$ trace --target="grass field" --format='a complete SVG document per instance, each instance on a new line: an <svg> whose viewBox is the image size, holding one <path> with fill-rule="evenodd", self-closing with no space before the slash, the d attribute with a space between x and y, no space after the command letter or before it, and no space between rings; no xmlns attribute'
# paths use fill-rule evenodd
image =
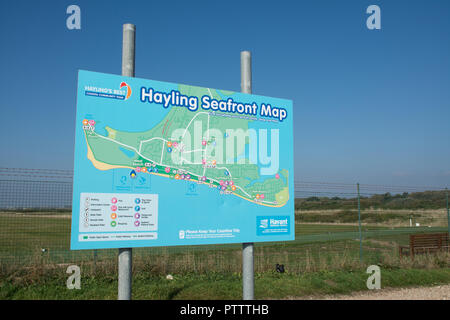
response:
<svg viewBox="0 0 450 320"><path fill-rule="evenodd" d="M93 273L86 270L86 266L81 266L81 290L69 290L66 286L67 276L65 272L66 266L61 266L50 269L35 268L26 272L22 270L8 274L2 273L0 279L0 299L117 299L117 274L115 269L109 270L113 265ZM222 273L212 272L205 274L190 273L186 274L175 274L172 281L163 276L154 275L144 269L133 274L133 299L184 299L191 300L242 299L242 279L240 274L234 273ZM348 268L340 270L297 273L286 273L264 272L255 274L255 299L288 299L292 297L306 297L311 298L326 294L343 294L358 291L367 291L366 283L368 276L362 268ZM450 268L427 269L421 268L394 268L387 266L381 266L381 288L419 286L430 286L450 283Z"/></svg>
<svg viewBox="0 0 450 320"><path fill-rule="evenodd" d="M359 225L338 209L319 212L302 212L296 214L296 241L255 244L256 298L280 298L316 294L345 293L355 290L364 290L367 277L364 269L371 264L381 265L384 286L427 285L438 283L450 283L450 254L420 256L413 261L407 258L398 259L398 244L408 244L409 234L428 232L447 232L447 226L441 211L416 212L415 219L428 218L428 225L422 223L420 227L409 227L410 211L379 212L375 222L362 219L363 255L360 262ZM117 287L117 249L69 251L70 215L66 212L0 212L0 299L115 299ZM133 249L134 286L133 293L135 299L241 299L241 244L226 245L185 246ZM67 275L64 270L72 263L82 267L83 285L82 290L68 290L65 286ZM285 265L286 274L279 274L274 272L276 263ZM166 274L174 274L174 280L170 281L165 279ZM363 214L371 214L368 210Z"/></svg>
<svg viewBox="0 0 450 320"><path fill-rule="evenodd" d="M296 213L296 240L287 242L268 243L255 243L255 268L262 272L272 270L276 263L284 264L292 270L300 271L313 265L322 266L329 264L334 264L336 259L343 261L359 261L359 229L357 223L349 222L349 211L333 210L323 211L302 211ZM39 262L52 263L73 263L83 261L101 261L115 257L118 250L96 250L70 251L70 216L68 212L0 212L0 262L27 264ZM414 216L418 219L425 216L430 224L417 227L409 227L409 218L414 214L409 210L384 210L376 210L377 215L381 216L376 223L362 223L363 250L363 262L381 263L386 257L397 256L397 249L399 244L403 245L408 243L409 234L428 232L447 232L445 212L441 210L415 211ZM132 252L136 256L152 256L159 266L154 268L165 271L180 270L184 272L205 270L228 271L240 271L241 244L226 245L184 246L153 248L137 248ZM362 216L376 214L367 210L362 212ZM312 219L326 222L303 222ZM344 216L347 222L342 222Z"/></svg>

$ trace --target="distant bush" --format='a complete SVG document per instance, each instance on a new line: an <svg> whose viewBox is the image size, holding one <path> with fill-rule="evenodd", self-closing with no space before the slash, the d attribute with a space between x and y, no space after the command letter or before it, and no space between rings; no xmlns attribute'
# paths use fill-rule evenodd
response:
<svg viewBox="0 0 450 320"><path fill-rule="evenodd" d="M305 212L305 213L300 212L296 214L295 218L297 222L307 222L311 223L315 222L326 223L358 223L358 210L341 210L343 211L334 212L327 214L314 214ZM381 223L390 221L395 220L406 221L410 218L416 218L422 216L419 214L411 214L387 213L367 212L369 213L361 212L361 221L368 223Z"/></svg>
<svg viewBox="0 0 450 320"><path fill-rule="evenodd" d="M389 192L384 194L376 194L369 197L360 197L360 204L362 209L366 208L381 209L408 209L412 210L419 209L440 209L446 207L446 195L445 191L427 191L421 192L409 193L405 192L401 194L397 194L393 195ZM357 200L356 196L352 198L326 197L318 197L315 196L307 198L299 198L295 199L295 210L328 210L332 209L353 210L357 207Z"/></svg>

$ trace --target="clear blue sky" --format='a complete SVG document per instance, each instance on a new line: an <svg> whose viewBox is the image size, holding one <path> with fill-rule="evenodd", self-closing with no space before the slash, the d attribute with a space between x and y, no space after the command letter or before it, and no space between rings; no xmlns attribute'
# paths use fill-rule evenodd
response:
<svg viewBox="0 0 450 320"><path fill-rule="evenodd" d="M122 23L134 23L137 27L136 77L240 91L240 50L251 50L253 55L253 92L256 94L293 99L295 111L295 176L298 180L423 186L450 186L450 0L342 1L243 1L14 1L2 2L0 17L2 43L0 53L1 87L0 166L7 167L73 169L77 69L82 69L115 74L121 74ZM66 7L75 3L81 7L81 30L67 30L66 25ZM367 30L365 9L373 3L381 7L381 30Z"/></svg>

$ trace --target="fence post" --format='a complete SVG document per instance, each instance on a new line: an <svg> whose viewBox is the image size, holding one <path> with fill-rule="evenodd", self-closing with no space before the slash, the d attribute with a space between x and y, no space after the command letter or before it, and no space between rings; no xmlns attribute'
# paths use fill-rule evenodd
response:
<svg viewBox="0 0 450 320"><path fill-rule="evenodd" d="M93 252L93 262L94 270L93 268L94 274L96 274L97 260L97 249L94 249Z"/></svg>
<svg viewBox="0 0 450 320"><path fill-rule="evenodd" d="M243 243L242 254L242 261L243 269L242 273L243 281L243 300L254 300L254 243ZM251 64L251 53L248 51L242 51L240 56L241 60L241 92L246 93L251 93L252 89Z"/></svg>
<svg viewBox="0 0 450 320"><path fill-rule="evenodd" d="M118 254L118 300L131 300L132 284L132 248L120 248ZM134 77L135 73L135 35L136 27L132 24L123 24L123 36L122 59L122 76Z"/></svg>
<svg viewBox="0 0 450 320"><path fill-rule="evenodd" d="M448 228L449 238L450 236L450 213L449 209L448 192L448 188L446 188L446 202L447 216Z"/></svg>
<svg viewBox="0 0 450 320"><path fill-rule="evenodd" d="M362 232L361 221L360 202L360 186L358 182L357 185L357 196L358 214L359 233L359 240L360 244L359 253L360 262L362 262L363 258L363 254L362 239Z"/></svg>

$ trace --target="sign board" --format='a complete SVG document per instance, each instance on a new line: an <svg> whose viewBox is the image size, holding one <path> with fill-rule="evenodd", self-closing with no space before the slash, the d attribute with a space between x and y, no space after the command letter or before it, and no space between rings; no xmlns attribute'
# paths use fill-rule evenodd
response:
<svg viewBox="0 0 450 320"><path fill-rule="evenodd" d="M292 101L214 89L84 71L79 71L78 80L71 245L71 249L118 248L294 240L295 235L294 214L293 132Z"/></svg>

